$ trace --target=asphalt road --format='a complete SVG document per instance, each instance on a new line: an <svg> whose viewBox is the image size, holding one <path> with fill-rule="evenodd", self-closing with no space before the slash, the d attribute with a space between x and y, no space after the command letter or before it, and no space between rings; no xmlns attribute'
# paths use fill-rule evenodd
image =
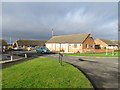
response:
<svg viewBox="0 0 120 90"><path fill-rule="evenodd" d="M101 58L89 57L85 57L69 56L64 56L63 59L63 61L74 65L84 73L89 79L95 87L96 88L102 88L107 89L109 88L118 89L118 58ZM58 55L46 55L42 57L49 58L50 58L58 60Z"/></svg>
<svg viewBox="0 0 120 90"><path fill-rule="evenodd" d="M0 60L3 61L10 60L12 58L9 56L13 56L13 60L14 59L24 58L26 53L27 55L27 57L40 56L40 54L35 53L37 52L32 52L18 51L13 51L10 53L6 53L0 54Z"/></svg>
<svg viewBox="0 0 120 90"><path fill-rule="evenodd" d="M11 55L7 54L0 54L0 60L3 61L10 60L11 59ZM13 59L18 59L22 57L20 56L18 56L12 55L13 57Z"/></svg>

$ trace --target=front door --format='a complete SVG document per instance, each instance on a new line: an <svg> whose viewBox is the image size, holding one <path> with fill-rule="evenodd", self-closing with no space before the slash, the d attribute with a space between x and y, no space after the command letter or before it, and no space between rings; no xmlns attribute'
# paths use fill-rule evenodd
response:
<svg viewBox="0 0 120 90"><path fill-rule="evenodd" d="M68 44L65 44L65 51L67 54L68 50Z"/></svg>

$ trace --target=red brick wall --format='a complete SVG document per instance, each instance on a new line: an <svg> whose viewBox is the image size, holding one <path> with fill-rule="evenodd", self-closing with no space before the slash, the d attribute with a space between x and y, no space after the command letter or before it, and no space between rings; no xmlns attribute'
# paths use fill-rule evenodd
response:
<svg viewBox="0 0 120 90"><path fill-rule="evenodd" d="M96 44L95 43L93 39L93 38L90 37L90 34L87 39L83 42L82 47L82 52L85 53L88 51L95 51L93 50L96 49L91 46ZM88 44L89 48L86 48L86 44Z"/></svg>
<svg viewBox="0 0 120 90"><path fill-rule="evenodd" d="M106 49L95 49L94 52L97 53L105 53L106 51ZM112 50L110 49L108 49L107 52L112 52Z"/></svg>

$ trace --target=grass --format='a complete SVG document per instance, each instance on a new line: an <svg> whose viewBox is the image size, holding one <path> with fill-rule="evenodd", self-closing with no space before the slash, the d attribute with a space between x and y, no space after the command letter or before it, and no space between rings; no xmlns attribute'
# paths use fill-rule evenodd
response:
<svg viewBox="0 0 120 90"><path fill-rule="evenodd" d="M79 54L81 53L73 54L64 54L67 55L80 56L85 56L96 57L116 57L120 56L120 52L114 52L114 55L112 56L112 52L109 52L107 56L106 53L101 53L89 54Z"/></svg>
<svg viewBox="0 0 120 90"><path fill-rule="evenodd" d="M37 58L32 60L24 62L25 63L18 64L8 68L3 69L2 73L3 73L2 81L3 87L4 88L92 88L91 84L90 83L86 77L77 69L71 65L63 62L63 66L59 65L61 64L56 60L45 58Z"/></svg>

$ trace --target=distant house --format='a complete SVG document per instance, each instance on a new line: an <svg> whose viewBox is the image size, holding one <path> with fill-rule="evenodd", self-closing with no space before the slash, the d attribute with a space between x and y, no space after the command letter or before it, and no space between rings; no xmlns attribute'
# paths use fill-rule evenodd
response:
<svg viewBox="0 0 120 90"><path fill-rule="evenodd" d="M4 40L0 40L0 47L2 48L3 52L8 48L8 45L6 41Z"/></svg>
<svg viewBox="0 0 120 90"><path fill-rule="evenodd" d="M116 44L117 46L118 44L118 49L120 49L120 40L112 40L112 42Z"/></svg>
<svg viewBox="0 0 120 90"><path fill-rule="evenodd" d="M66 53L75 53L79 52L80 53L84 53L88 51L94 50L95 43L91 35L92 34L77 34L73 35L68 35L58 36L54 36L49 40L46 42L46 47L50 49L52 51L62 51Z"/></svg>
<svg viewBox="0 0 120 90"><path fill-rule="evenodd" d="M7 42L4 40L0 40L0 46L7 46Z"/></svg>
<svg viewBox="0 0 120 90"><path fill-rule="evenodd" d="M96 45L95 46L96 49L105 49L107 47L109 49L114 49L112 48L117 49L118 49L118 45L112 41L110 40L101 39L97 38L95 41Z"/></svg>
<svg viewBox="0 0 120 90"><path fill-rule="evenodd" d="M25 48L30 47L43 46L45 46L45 42L47 41L41 40L26 40L20 39L22 40L17 40L14 42L13 43L13 47L21 47Z"/></svg>

